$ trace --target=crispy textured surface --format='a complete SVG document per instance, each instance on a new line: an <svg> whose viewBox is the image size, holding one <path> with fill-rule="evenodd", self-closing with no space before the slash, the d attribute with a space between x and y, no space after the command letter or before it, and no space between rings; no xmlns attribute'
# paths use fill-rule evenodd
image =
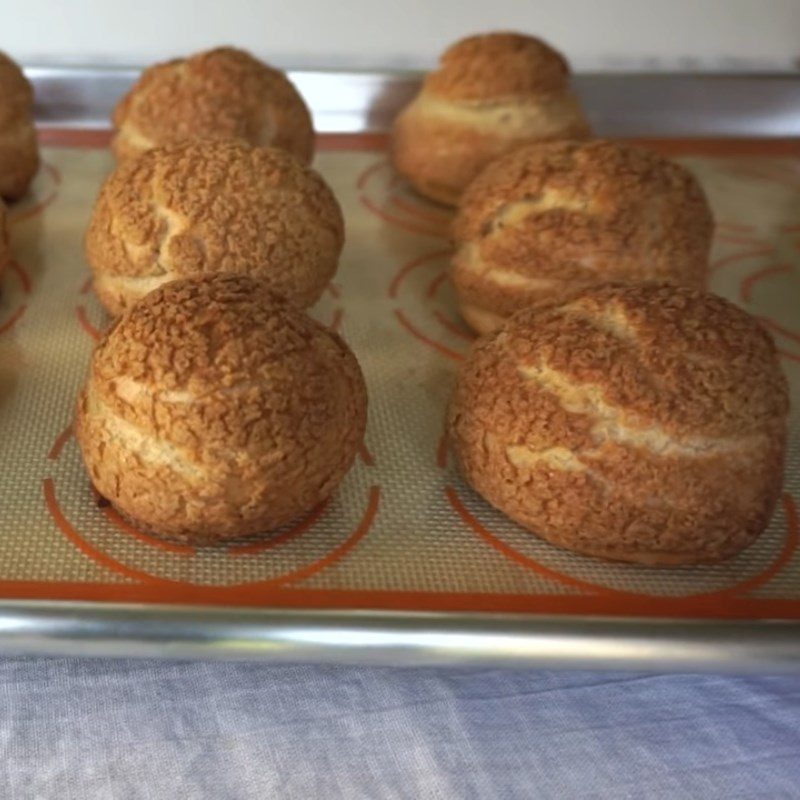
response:
<svg viewBox="0 0 800 800"><path fill-rule="evenodd" d="M1 279L7 267L11 260L11 255L6 206L0 198L0 277Z"/></svg>
<svg viewBox="0 0 800 800"><path fill-rule="evenodd" d="M392 156L396 168L421 194L448 205L456 205L463 189L492 160L528 142L567 138L578 139L590 135L589 127L569 86L569 67L562 56L539 39L513 33L494 33L470 37L453 45L443 55L438 69L426 76L421 91L396 119L393 130Z"/></svg>
<svg viewBox="0 0 800 800"><path fill-rule="evenodd" d="M319 175L282 150L223 140L204 140L151 150L139 158L123 162L105 182L96 201L85 239L86 257L93 271L95 292L112 315L121 313L140 297L162 283L195 273L244 272L265 281L272 291L301 306L314 304L335 272L343 243L343 219L337 200Z"/></svg>
<svg viewBox="0 0 800 800"><path fill-rule="evenodd" d="M16 63L0 51L0 197L13 201L24 195L39 166L38 146L32 117L33 101L32 87Z"/></svg>
<svg viewBox="0 0 800 800"><path fill-rule="evenodd" d="M118 130L112 146L118 160L134 156L148 149L189 139L214 137L239 139L254 145L273 145L287 150L307 164L313 156L314 133L310 114L302 98L285 74L268 66L244 51L227 47L199 53L185 59L178 59L154 65L145 70L136 84L118 104L113 115L113 125Z"/></svg>
<svg viewBox="0 0 800 800"><path fill-rule="evenodd" d="M770 337L753 318L723 299L691 289L663 284L609 284L581 291L565 303L520 311L495 333L479 341L461 371L449 410L448 429L452 447L465 478L492 505L551 543L589 555L655 565L714 561L729 557L753 542L769 521L781 487L789 392Z"/></svg>
<svg viewBox="0 0 800 800"><path fill-rule="evenodd" d="M543 94L563 91L567 88L570 69L565 58L541 39L513 32L497 32L467 37L450 46L441 56L438 68L425 77L424 89L443 98L458 101L499 100L503 98L518 98L523 95L539 96Z"/></svg>
<svg viewBox="0 0 800 800"><path fill-rule="evenodd" d="M155 290L114 324L93 353L89 377L78 401L76 434L88 472L97 490L142 528L185 541L211 542L272 530L315 507L335 489L350 466L363 437L366 418L366 390L357 360L339 337L297 310L280 302L259 283L247 277L228 275L179 280Z"/></svg>
<svg viewBox="0 0 800 800"><path fill-rule="evenodd" d="M496 327L504 318L520 308L548 302L571 291L600 282L657 280L704 289L708 273L708 259L713 233L713 217L702 189L687 169L648 150L613 142L599 140L587 142L565 142L526 146L490 164L466 191L452 229L456 246L451 275L466 320L482 334Z"/></svg>

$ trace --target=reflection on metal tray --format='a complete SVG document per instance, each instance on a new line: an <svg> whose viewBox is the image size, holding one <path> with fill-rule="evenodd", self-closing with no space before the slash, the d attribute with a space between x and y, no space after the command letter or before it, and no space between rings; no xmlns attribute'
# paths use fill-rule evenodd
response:
<svg viewBox="0 0 800 800"><path fill-rule="evenodd" d="M589 74L575 76L575 88L597 133L605 136L681 136L800 137L800 75L742 76L666 74ZM419 75L412 73L388 73L294 71L289 74L312 109L316 130L326 133L387 131L397 111L409 100L419 85ZM79 127L106 127L115 102L134 82L140 71L135 69L54 68L33 66L25 70L36 87L38 123L44 125Z"/></svg>
<svg viewBox="0 0 800 800"><path fill-rule="evenodd" d="M362 131L383 131L398 98L414 84L401 77L304 74L328 87L309 97L327 133L362 132L321 138L317 166L338 194L348 220L348 241L336 281L313 313L343 331L364 367L371 395L371 414L365 450L335 497L314 515L271 539L213 550L168 545L144 536L94 501L69 429L72 405L94 339L107 320L89 290L81 237L98 184L112 163L90 123L103 118L134 73L89 73L95 83L34 71L49 145L32 193L11 214L16 265L4 282L0 305L0 438L4 443L4 472L0 490L4 534L0 547L0 648L16 652L329 660L393 663L479 662L670 669L797 669L800 664L800 562L797 552L798 440L794 416L785 493L769 531L746 554L718 566L653 571L598 562L551 548L493 511L461 483L440 443L441 417L455 366L469 346L445 279L447 213L416 198L397 182L379 149L386 141ZM720 155L689 156L686 142L679 147L708 190L718 221L712 287L765 319L775 333L796 402L800 371L797 324L800 157L775 156L787 143L720 148ZM339 123L314 97L341 102Z"/></svg>

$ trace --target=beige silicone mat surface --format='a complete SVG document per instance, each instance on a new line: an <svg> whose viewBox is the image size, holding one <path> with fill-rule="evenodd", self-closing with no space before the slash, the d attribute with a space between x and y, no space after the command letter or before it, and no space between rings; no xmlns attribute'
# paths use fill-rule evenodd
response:
<svg viewBox="0 0 800 800"><path fill-rule="evenodd" d="M0 486L0 597L67 598L335 608L340 607L724 617L800 617L800 560L795 503L800 499L798 421L794 411L785 491L769 530L745 554L717 566L656 570L603 563L555 549L510 522L468 489L453 471L441 442L442 417L455 369L469 347L470 337L457 316L447 278L446 213L415 198L392 173L380 151L360 150L357 139L318 154L316 165L337 193L347 219L347 241L338 275L313 315L339 328L359 358L368 382L370 410L366 447L336 495L306 518L265 539L216 548L195 549L164 543L133 530L94 497L70 431L73 405L95 338L108 320L89 289L81 242L95 193L112 160L103 149L45 148L43 166L30 196L10 211L15 266L3 276L0 299L0 439L3 459ZM775 337L797 406L800 386L800 157L682 157L706 185L719 224L714 247L712 289L763 318Z"/></svg>

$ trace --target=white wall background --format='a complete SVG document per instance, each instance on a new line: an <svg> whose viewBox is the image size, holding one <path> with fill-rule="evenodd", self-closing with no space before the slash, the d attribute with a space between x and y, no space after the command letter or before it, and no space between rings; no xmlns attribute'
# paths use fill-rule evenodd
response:
<svg viewBox="0 0 800 800"><path fill-rule="evenodd" d="M0 47L24 63L111 63L137 65L223 43L240 44L278 65L302 67L427 67L446 44L467 33L488 29L513 28L541 34L565 52L578 70L615 69L796 70L800 52L800 0L460 0L187 0L0 0Z"/></svg>

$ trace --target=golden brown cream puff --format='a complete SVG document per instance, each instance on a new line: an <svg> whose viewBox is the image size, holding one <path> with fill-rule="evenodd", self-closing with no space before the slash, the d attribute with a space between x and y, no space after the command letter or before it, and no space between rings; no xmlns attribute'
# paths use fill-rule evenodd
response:
<svg viewBox="0 0 800 800"><path fill-rule="evenodd" d="M119 314L148 292L166 282L189 275L226 272L247 273L266 282L273 291L302 308L315 303L336 270L344 238L342 214L335 197L319 175L279 148L253 147L243 142L224 140L200 140L155 149L119 165L101 188L85 238L85 253L93 272L94 290L110 314Z"/></svg>
<svg viewBox="0 0 800 800"><path fill-rule="evenodd" d="M225 47L154 65L145 70L137 82L118 104L112 117L116 134L111 147L119 160L129 158L152 148L195 138L225 138L242 140L253 145L272 145L289 151L305 164L313 157L314 133L310 113L302 98L284 73L263 63L245 51Z"/></svg>
<svg viewBox="0 0 800 800"><path fill-rule="evenodd" d="M2 277L11 260L11 255L7 217L7 213L6 206L0 198L0 279Z"/></svg>
<svg viewBox="0 0 800 800"><path fill-rule="evenodd" d="M714 222L703 189L687 169L645 149L606 140L528 145L491 163L467 189L452 229L456 247L450 272L464 319L479 333L491 331L517 309L546 302L587 285L611 281L658 280L702 289L706 285Z"/></svg>
<svg viewBox="0 0 800 800"><path fill-rule="evenodd" d="M781 488L789 392L772 341L756 320L724 299L692 289L664 284L610 284L586 289L565 302L517 312L497 331L479 341L461 371L449 410L449 440L465 479L492 505L548 542L586 555L650 565L674 565L716 561L732 556L752 543L768 524Z"/></svg>
<svg viewBox="0 0 800 800"><path fill-rule="evenodd" d="M26 192L39 167L39 155L35 128L33 122L33 89L17 64L4 54L0 52L0 197L13 201L23 196Z"/></svg>
<svg viewBox="0 0 800 800"><path fill-rule="evenodd" d="M312 509L335 490L349 468L363 439L367 400L363 377L354 355L337 335L268 293L264 284L242 275L215 275L180 280L160 287L136 304L103 336L92 356L89 376L77 402L76 436L90 477L96 489L139 528L164 536L197 543L211 543L272 530Z"/></svg>
<svg viewBox="0 0 800 800"><path fill-rule="evenodd" d="M456 205L463 190L489 162L527 142L589 136L590 129L569 86L569 67L563 56L540 39L516 33L491 33L464 38L445 51L436 70L425 77L421 91L396 119L393 131L392 157L395 167L420 194L445 204Z"/></svg>

